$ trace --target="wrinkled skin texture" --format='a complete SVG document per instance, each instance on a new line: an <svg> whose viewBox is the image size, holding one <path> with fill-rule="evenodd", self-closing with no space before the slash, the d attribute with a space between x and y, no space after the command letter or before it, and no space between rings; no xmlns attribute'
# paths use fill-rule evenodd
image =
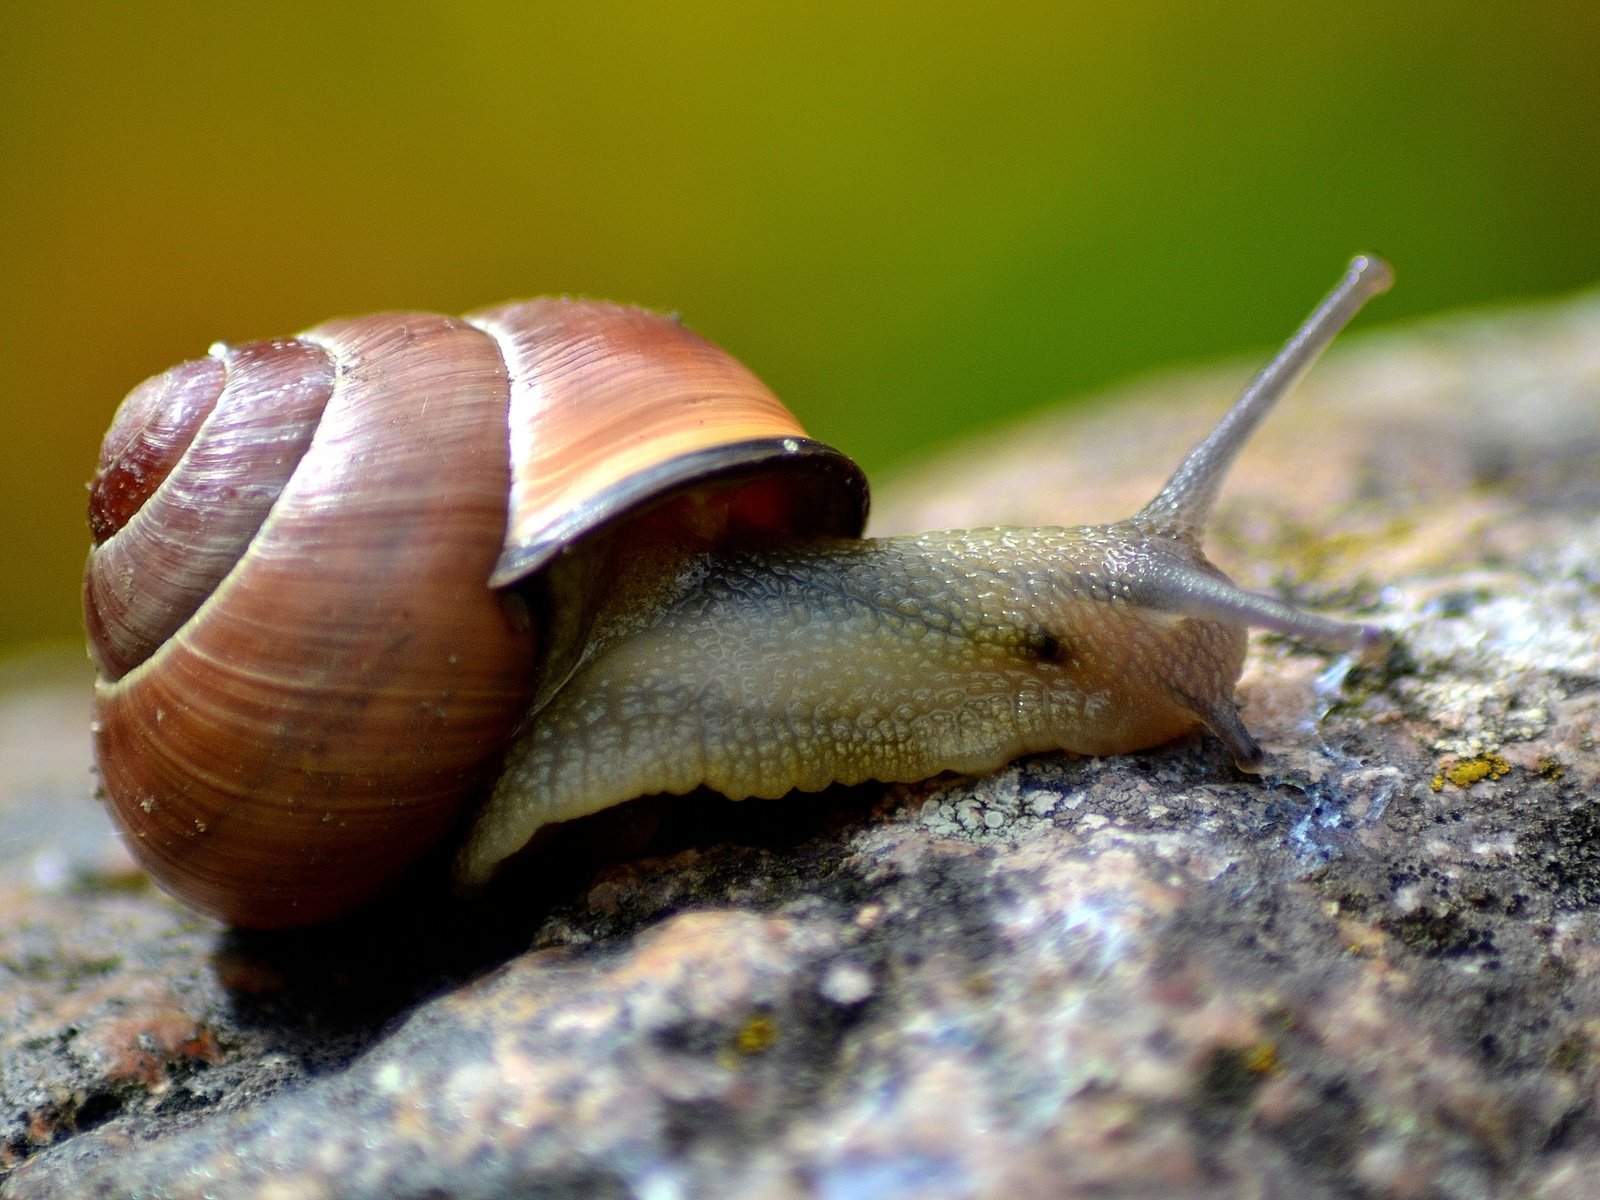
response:
<svg viewBox="0 0 1600 1200"><path fill-rule="evenodd" d="M1245 627L1183 615L1182 579L1221 573L1182 543L1144 545L1124 527L1081 529L994 529L858 541L830 540L779 549L693 556L681 569L676 594L625 636L596 636L598 647L518 740L460 864L465 880L478 883L544 824L576 818L643 794L709 788L736 799L868 780L913 781L947 770L985 773L1022 754L1058 749L1109 755L1168 741L1204 723L1217 730L1245 765L1259 754L1234 713L1233 692L1245 651Z"/></svg>

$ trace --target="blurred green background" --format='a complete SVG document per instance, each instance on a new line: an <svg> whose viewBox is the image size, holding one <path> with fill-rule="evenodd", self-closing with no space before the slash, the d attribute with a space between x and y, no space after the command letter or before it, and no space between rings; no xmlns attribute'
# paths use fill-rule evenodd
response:
<svg viewBox="0 0 1600 1200"><path fill-rule="evenodd" d="M284 334L333 314L409 305L452 311L517 295L563 290L672 308L751 364L823 436L879 472L928 442L1135 371L1194 358L1265 349L1287 332L1357 248L1390 255L1402 282L1365 323L1466 304L1559 292L1600 280L1599 8L1578 0L1513 5L1375 0L1316 6L1184 2L919 4L515 3L126 6L8 5L0 19L0 409L6 530L0 537L0 649L76 635L84 484L114 404L138 380L219 340Z"/></svg>

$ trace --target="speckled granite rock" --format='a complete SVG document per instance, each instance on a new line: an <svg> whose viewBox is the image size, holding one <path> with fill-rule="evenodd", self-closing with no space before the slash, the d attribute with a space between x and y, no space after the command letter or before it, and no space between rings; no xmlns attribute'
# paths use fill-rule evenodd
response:
<svg viewBox="0 0 1600 1200"><path fill-rule="evenodd" d="M1117 760L1029 759L994 777L736 806L702 797L610 818L648 851L618 864L570 854L553 881L527 874L472 911L426 902L311 935L246 938L184 913L139 884L86 795L82 688L10 679L0 714L0 1144L7 1196L350 1197L674 1196L884 1198L971 1196L1588 1197L1600 1166L1600 753L1600 299L1430 324L1337 351L1270 422L1231 485L1212 546L1241 583L1372 615L1401 633L1382 669L1362 670L1260 638L1240 691L1270 761L1261 780L1237 776L1220 747L1203 739ZM880 503L879 528L1119 517L1144 499L1241 376L1219 371L1130 387L1093 415L1042 419L904 479Z"/></svg>

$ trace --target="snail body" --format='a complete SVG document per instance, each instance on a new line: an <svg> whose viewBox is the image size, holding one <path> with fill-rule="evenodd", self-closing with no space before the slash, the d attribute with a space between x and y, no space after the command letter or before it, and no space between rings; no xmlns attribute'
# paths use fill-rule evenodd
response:
<svg viewBox="0 0 1600 1200"><path fill-rule="evenodd" d="M1389 286L1386 265L1360 260L1147 507L1120 524L1072 529L994 529L861 540L866 487L849 461L808 438L746 370L669 319L608 305L538 300L455 320L411 314L332 323L293 341L220 350L135 389L108 434L90 505L97 542L84 592L98 682L96 747L106 795L136 854L168 890L238 924L272 926L323 921L381 894L439 838L449 836L494 777L456 862L460 880L479 884L541 828L645 794L709 787L735 798L992 769L1020 754L1059 748L1100 755L1146 748L1206 725L1248 770L1262 757L1233 707L1250 625L1344 650L1378 643L1377 629L1329 620L1235 588L1201 553L1203 526L1227 468L1260 419L1368 297ZM261 424L244 392L260 392L285 421ZM270 483L246 485L242 470L265 463ZM390 439L365 443L368 423ZM189 482L184 451L202 468Z"/></svg>
<svg viewBox="0 0 1600 1200"><path fill-rule="evenodd" d="M1260 756L1233 713L1231 693L1245 654L1245 628L1213 621L1162 620L1117 599L1098 567L1120 544L1090 530L995 529L707 552L686 564L682 586L646 626L599 652L558 692L510 748L501 776L458 861L463 880L480 884L540 828L646 794L708 788L736 799L869 781L914 781L948 770L980 775L1026 753L1065 748L1088 754L1115 754L1167 741L1194 728L1198 711L1252 764Z"/></svg>

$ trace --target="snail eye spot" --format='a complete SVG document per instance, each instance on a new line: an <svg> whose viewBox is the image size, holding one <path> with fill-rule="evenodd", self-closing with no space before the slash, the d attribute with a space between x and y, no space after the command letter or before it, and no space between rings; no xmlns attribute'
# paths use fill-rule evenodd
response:
<svg viewBox="0 0 1600 1200"><path fill-rule="evenodd" d="M1037 662L1063 664L1069 662L1072 656L1069 644L1054 633L1044 628L1035 628L1025 633L1022 645L1023 652L1031 660Z"/></svg>

